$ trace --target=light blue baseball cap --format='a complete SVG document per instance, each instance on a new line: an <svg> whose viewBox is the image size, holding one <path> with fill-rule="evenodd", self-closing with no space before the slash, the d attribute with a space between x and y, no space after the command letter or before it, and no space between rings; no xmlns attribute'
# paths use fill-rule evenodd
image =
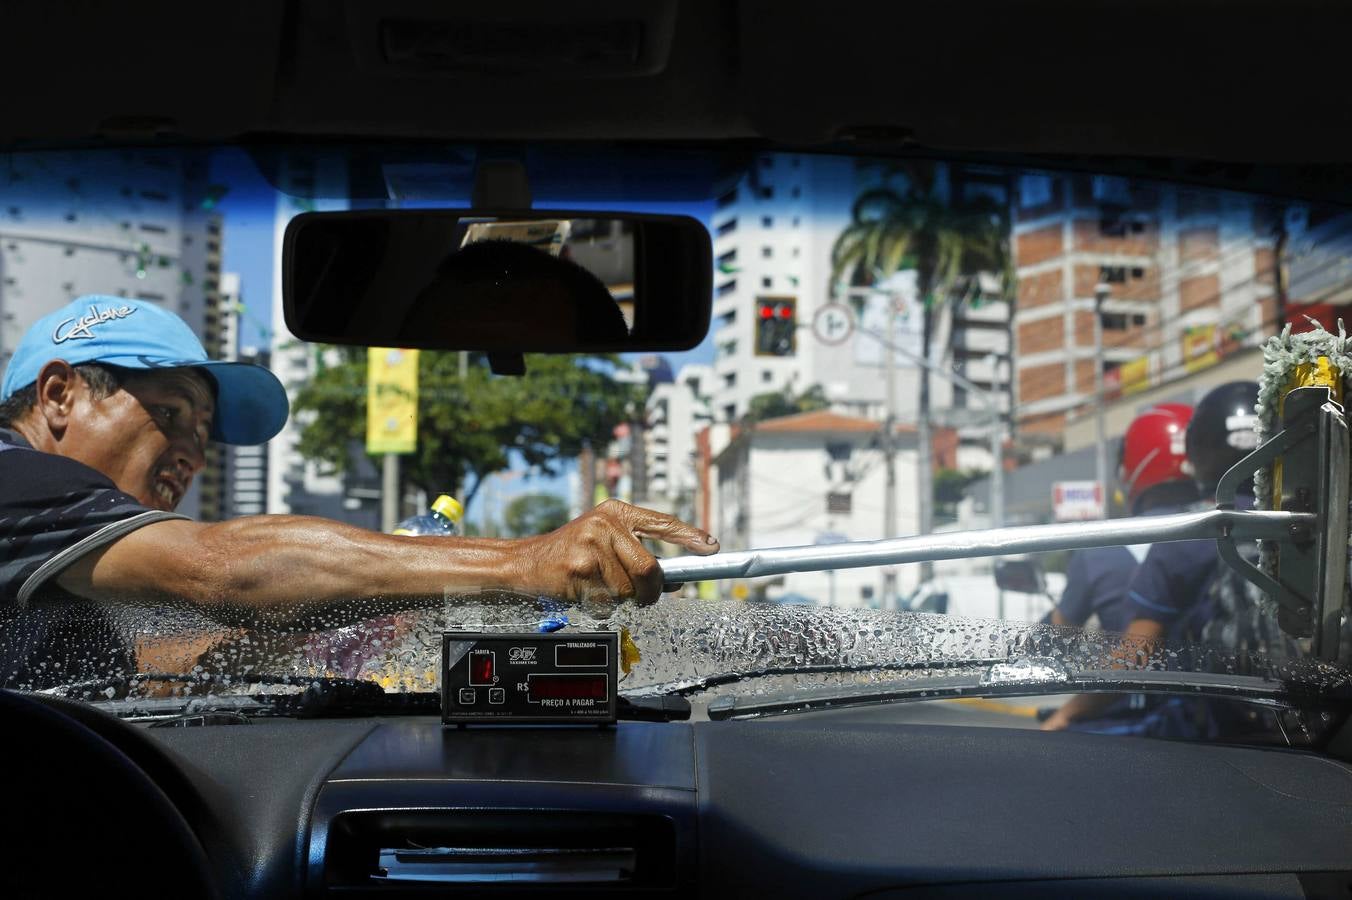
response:
<svg viewBox="0 0 1352 900"><path fill-rule="evenodd" d="M129 369L201 368L213 378L217 387L216 408L211 433L212 439L228 444L249 445L266 442L283 428L290 409L285 389L270 369L253 364L212 360L188 325L176 315L148 301L105 295L85 295L38 320L23 336L9 363L0 386L0 403L36 381L41 370L51 360L62 359L73 365L96 362Z"/></svg>

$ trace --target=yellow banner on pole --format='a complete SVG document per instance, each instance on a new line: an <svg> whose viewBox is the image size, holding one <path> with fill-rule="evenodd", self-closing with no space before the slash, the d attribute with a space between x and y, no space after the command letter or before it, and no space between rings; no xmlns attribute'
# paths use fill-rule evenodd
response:
<svg viewBox="0 0 1352 900"><path fill-rule="evenodd" d="M418 350L369 347L368 352L367 416L366 450L371 454L407 454L415 451L417 438L418 375Z"/></svg>

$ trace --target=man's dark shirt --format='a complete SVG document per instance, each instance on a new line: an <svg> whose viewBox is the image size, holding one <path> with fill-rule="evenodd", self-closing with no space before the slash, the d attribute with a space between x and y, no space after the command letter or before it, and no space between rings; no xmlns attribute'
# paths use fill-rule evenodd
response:
<svg viewBox="0 0 1352 900"><path fill-rule="evenodd" d="M118 489L106 476L74 460L35 450L15 431L0 428L0 687L32 689L128 674L132 663L130 651L109 613L109 608L72 595L58 586L55 577L80 558L149 523L184 517L148 508Z"/></svg>
<svg viewBox="0 0 1352 900"><path fill-rule="evenodd" d="M1164 625L1169 643L1197 641L1213 612L1209 597L1210 587L1218 572L1219 558L1214 540L1198 540L1154 544L1128 586L1127 599L1133 618L1147 619ZM1253 497L1241 495L1236 498L1236 509L1253 509ZM1197 509L1209 508L1204 504L1198 504Z"/></svg>
<svg viewBox="0 0 1352 900"><path fill-rule="evenodd" d="M1126 601L1127 586L1141 559L1132 550L1123 546L1078 550L1071 555L1067 575L1067 584L1057 607L1067 624L1082 627L1093 616L1098 615L1100 629L1108 631L1124 631L1131 620Z"/></svg>

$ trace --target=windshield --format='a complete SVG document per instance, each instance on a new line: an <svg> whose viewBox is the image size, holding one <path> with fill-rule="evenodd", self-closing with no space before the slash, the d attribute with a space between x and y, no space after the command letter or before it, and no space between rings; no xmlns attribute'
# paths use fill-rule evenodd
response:
<svg viewBox="0 0 1352 900"><path fill-rule="evenodd" d="M376 531L519 538L550 532L609 497L673 514L719 537L723 552L856 542L1018 525L1141 518L1214 508L1217 477L1204 463L1257 447L1255 407L1265 341L1286 329L1334 331L1352 292L1352 215L1334 207L1100 174L798 153L608 152L536 147L523 160L537 208L690 215L707 227L713 244L713 319L706 340L688 353L528 356L524 376L495 375L487 354L313 345L292 338L281 317L281 239L289 221L308 211L469 206L477 151L469 146L402 153L223 149L11 153L0 157L0 369L38 319L85 295L146 300L184 319L212 359L257 363L278 375L291 401L286 427L263 446L205 443L203 466L176 504L177 513L205 523L281 514L319 516ZM620 688L634 695L675 690L747 697L792 690L830 695L872 685L1020 664L1031 692L1066 695L1065 672L1206 672L1332 689L1342 684L1341 664L1298 666L1312 648L1277 628L1275 605L1219 563L1213 540L865 566L688 582L650 607L604 608L460 589L415 608L368 595L289 617L232 615L229 605L137 593L99 604L57 593L18 596L42 563L5 567L0 652L5 686L85 697L220 695L324 677L370 681L391 694L436 690L442 631L449 629L623 628L635 648ZM388 435L368 399L375 376L406 380L407 433ZM550 228L602 254L590 220ZM630 285L619 271L606 283L623 311ZM62 340L78 343L84 319L71 319ZM660 558L684 551L648 542Z"/></svg>

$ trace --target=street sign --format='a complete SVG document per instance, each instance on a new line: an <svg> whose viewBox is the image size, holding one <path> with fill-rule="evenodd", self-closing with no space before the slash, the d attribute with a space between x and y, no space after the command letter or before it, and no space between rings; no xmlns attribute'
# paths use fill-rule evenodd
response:
<svg viewBox="0 0 1352 900"><path fill-rule="evenodd" d="M812 327L814 335L819 340L828 345L838 345L844 343L853 333L855 324L853 312L847 304L831 303L820 307L813 316Z"/></svg>
<svg viewBox="0 0 1352 900"><path fill-rule="evenodd" d="M1066 481L1052 483L1052 501L1054 518L1057 522L1095 520L1103 518L1104 506L1101 485L1096 481Z"/></svg>

